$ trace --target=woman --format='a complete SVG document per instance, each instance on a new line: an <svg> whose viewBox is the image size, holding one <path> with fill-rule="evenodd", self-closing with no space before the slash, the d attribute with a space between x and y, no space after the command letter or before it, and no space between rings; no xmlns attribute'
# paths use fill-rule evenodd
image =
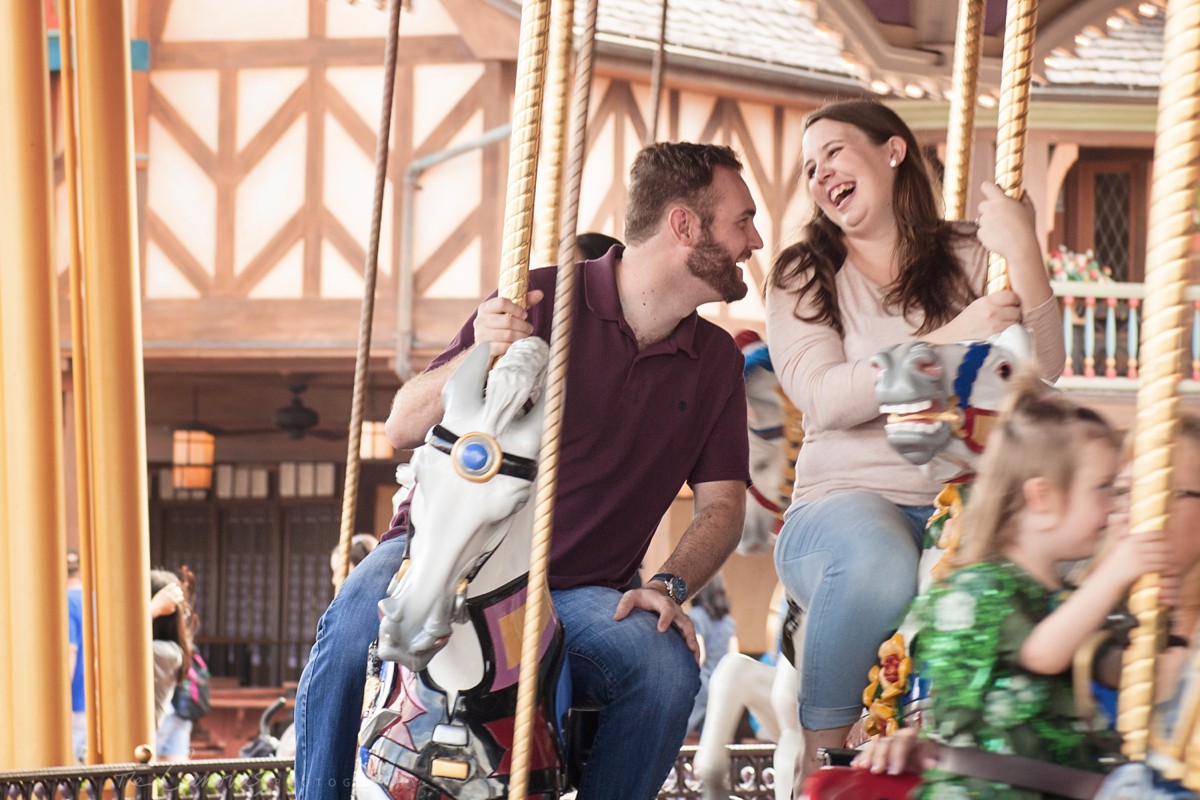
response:
<svg viewBox="0 0 1200 800"><path fill-rule="evenodd" d="M162 757L168 757L172 760L187 756L187 746L180 753L180 727L177 718L171 713L174 690L186 674L191 662L191 651L188 627L188 608L183 587L177 575L167 570L155 569L150 572L151 585L152 647L154 669L155 715L158 743L155 751ZM185 733L190 737L190 724Z"/></svg>
<svg viewBox="0 0 1200 800"><path fill-rule="evenodd" d="M880 642L889 636L917 590L917 566L924 525L939 487L888 447L874 393L871 357L879 349L916 338L935 343L984 338L1020 321L1031 329L1043 377L1054 380L1062 370L1064 353L1058 307L1050 289L1030 204L1010 199L995 185L985 183L976 224L943 222L929 170L913 134L892 110L871 101L851 101L826 106L807 117L802 144L803 173L815 208L797 243L781 252L769 276L766 296L768 341L776 374L788 395L804 413L805 441L798 460L794 496L775 550L776 566L786 590L807 612L800 677L799 709L806 747L798 780L817 766L817 747L839 747L861 712L860 693ZM988 249L1007 258L1012 290L985 295Z"/></svg>

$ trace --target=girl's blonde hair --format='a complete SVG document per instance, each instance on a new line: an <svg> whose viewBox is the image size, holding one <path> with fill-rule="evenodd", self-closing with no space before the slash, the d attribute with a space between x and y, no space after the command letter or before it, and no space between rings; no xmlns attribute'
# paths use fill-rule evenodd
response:
<svg viewBox="0 0 1200 800"><path fill-rule="evenodd" d="M953 566L962 567L992 558L1001 553L1014 539L1018 514L1024 506L1024 483L1033 478L1045 478L1060 490L1067 491L1073 479L1083 447L1092 441L1103 441L1119 449L1120 441L1117 432L1094 410L1076 404L1046 386L1031 370L1014 379L1013 390L987 443L970 498L963 512L964 541Z"/></svg>

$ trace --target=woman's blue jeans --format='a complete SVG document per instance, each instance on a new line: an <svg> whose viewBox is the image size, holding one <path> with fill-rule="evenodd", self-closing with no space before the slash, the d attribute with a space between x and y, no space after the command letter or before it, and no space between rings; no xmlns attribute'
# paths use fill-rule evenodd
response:
<svg viewBox="0 0 1200 800"><path fill-rule="evenodd" d="M604 707L579 794L580 800L648 800L656 795L672 765L685 735L688 715L699 686L698 665L675 628L659 634L656 616L638 609L619 623L611 620L621 593L610 588L590 586L552 592L557 612L564 623L574 705ZM350 797L368 648L377 634L377 607L403 558L403 537L383 542L354 569L318 624L316 640L300 681L296 701L296 787L298 800L325 800Z"/></svg>
<svg viewBox="0 0 1200 800"><path fill-rule="evenodd" d="M878 647L898 626L916 592L919 560L926 521L932 512L932 507L899 506L870 491L837 493L789 510L776 544L774 558L778 574L788 595L805 610L805 632L798 670L800 678L798 704L801 726L807 730L822 730L852 725L862 713L861 697L870 667L877 662Z"/></svg>

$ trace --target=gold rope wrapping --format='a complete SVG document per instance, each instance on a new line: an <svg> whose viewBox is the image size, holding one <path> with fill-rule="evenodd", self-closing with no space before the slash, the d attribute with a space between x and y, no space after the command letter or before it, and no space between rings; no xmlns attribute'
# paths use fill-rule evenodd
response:
<svg viewBox="0 0 1200 800"><path fill-rule="evenodd" d="M552 323L551 351L547 377L545 414L537 483L527 600L523 631L509 794L509 800L526 800L530 753L537 697L539 646L549 597L548 568L559 463L559 449L575 291L575 242L586 140L587 120L594 59L594 44L597 22L597 0L588 0L584 30L576 72L571 121L571 150L564 189L565 199L557 263L556 298ZM573 5L573 0L559 0L565 5Z"/></svg>
<svg viewBox="0 0 1200 800"><path fill-rule="evenodd" d="M1010 197L1019 198L1022 190L1024 154L1029 103L1033 49L1037 12L1037 0L1008 0L1003 57L1001 90L998 107L996 181ZM987 290L989 294L1007 289L1010 285L1005 260L993 252L989 258L988 281Z"/></svg>
<svg viewBox="0 0 1200 800"><path fill-rule="evenodd" d="M658 125L660 114L662 89L666 58L665 49L669 0L661 0L661 12L658 44L652 62L650 96L651 104L646 134L646 145L652 144L657 141Z"/></svg>
<svg viewBox="0 0 1200 800"><path fill-rule="evenodd" d="M951 93L945 176L943 186L946 219L957 220L965 218L970 176L970 167L974 138L976 99L982 37L983 0L960 0Z"/></svg>
<svg viewBox="0 0 1200 800"><path fill-rule="evenodd" d="M550 10L550 0L527 0L523 2L514 99L513 130L510 142L510 156L499 281L499 295L523 307L526 303L528 261L532 232L535 183L538 169L543 95Z"/></svg>
<svg viewBox="0 0 1200 800"><path fill-rule="evenodd" d="M353 384L352 405L348 432L347 455L337 559L334 578L335 592L339 591L349 571L351 543L355 528L361 460L360 449L370 351L382 216L386 187L390 135L398 44L398 34L401 0L392 0L385 45L383 98L376 147L373 203L368 245L364 266L364 282Z"/></svg>
<svg viewBox="0 0 1200 800"><path fill-rule="evenodd" d="M1164 36L1164 73L1160 82L1155 154L1151 191L1146 268L1146 299L1142 330L1141 382L1138 390L1131 523L1134 534L1165 529L1179 384L1183 376L1185 306L1183 294L1188 276L1188 248L1196 205L1196 183L1200 173L1200 5L1194 0L1169 1ZM1158 650L1158 575L1147 575L1136 583L1128 602L1139 623L1125 652L1117 727L1124 735L1124 753L1132 759L1145 759L1153 694L1154 660ZM1187 777L1193 786L1200 775L1192 768Z"/></svg>
<svg viewBox="0 0 1200 800"><path fill-rule="evenodd" d="M574 0L562 0L552 11L551 20L549 66L550 74L547 80L544 99L545 135L543 145L545 149L539 160L541 171L536 194L540 211L537 229L540 237L537 248L537 266L553 264L559 250L559 222L562 211L562 182L568 131L566 123L575 7Z"/></svg>

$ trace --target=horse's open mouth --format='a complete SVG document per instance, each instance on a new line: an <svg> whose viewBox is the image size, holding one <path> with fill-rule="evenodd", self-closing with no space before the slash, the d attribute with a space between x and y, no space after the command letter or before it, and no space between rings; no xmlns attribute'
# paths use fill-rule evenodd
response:
<svg viewBox="0 0 1200 800"><path fill-rule="evenodd" d="M880 412L888 414L885 427L888 432L934 433L943 424L955 421L958 417L957 412L946 410L940 399L931 399L911 403L880 405Z"/></svg>

